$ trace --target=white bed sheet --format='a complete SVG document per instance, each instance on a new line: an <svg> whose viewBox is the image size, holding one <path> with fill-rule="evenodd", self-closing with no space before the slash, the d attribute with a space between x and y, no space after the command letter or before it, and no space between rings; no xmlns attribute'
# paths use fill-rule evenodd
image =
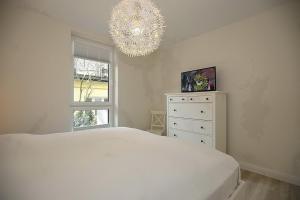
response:
<svg viewBox="0 0 300 200"><path fill-rule="evenodd" d="M237 186L239 179L239 164L231 157L201 144L197 145L176 139L158 136L137 129L121 128L110 128L84 131L73 133L61 133L45 135L13 134L0 136L0 200L7 200L223 200L227 199Z"/></svg>

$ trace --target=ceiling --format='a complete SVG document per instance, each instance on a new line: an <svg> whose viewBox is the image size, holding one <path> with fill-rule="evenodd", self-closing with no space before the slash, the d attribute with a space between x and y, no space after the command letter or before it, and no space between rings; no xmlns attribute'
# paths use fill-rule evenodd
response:
<svg viewBox="0 0 300 200"><path fill-rule="evenodd" d="M223 26L243 19L250 16L254 15L259 12L288 0L153 0L159 8L166 21L166 31L163 38L164 44L170 44L174 42L186 39ZM55 18L61 20L70 25L76 27L89 31L101 34L102 36L109 37L108 26L111 10L120 0L14 0L18 5L30 8Z"/></svg>

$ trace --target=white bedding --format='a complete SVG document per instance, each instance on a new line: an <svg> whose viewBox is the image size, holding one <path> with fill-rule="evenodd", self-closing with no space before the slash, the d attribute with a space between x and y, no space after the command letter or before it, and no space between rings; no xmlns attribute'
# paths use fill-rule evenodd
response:
<svg viewBox="0 0 300 200"><path fill-rule="evenodd" d="M110 128L108 129L98 129L73 133L63 133L44 135L16 134L0 136L0 200L7 200L226 200L236 187L239 179L239 169L238 164L232 157L200 144L189 143L177 139L158 136L137 129L121 128Z"/></svg>

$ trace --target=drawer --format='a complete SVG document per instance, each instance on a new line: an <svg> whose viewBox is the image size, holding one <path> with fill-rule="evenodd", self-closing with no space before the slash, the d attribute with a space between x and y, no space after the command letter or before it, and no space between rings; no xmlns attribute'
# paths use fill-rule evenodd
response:
<svg viewBox="0 0 300 200"><path fill-rule="evenodd" d="M191 96L187 97L188 102L213 102L213 100L212 96Z"/></svg>
<svg viewBox="0 0 300 200"><path fill-rule="evenodd" d="M174 137L180 139L181 139L194 142L197 143L201 143L206 144L212 147L213 146L212 137L211 137L204 135L196 134L184 131L174 129L170 128L169 131L169 135L167 136Z"/></svg>
<svg viewBox="0 0 300 200"><path fill-rule="evenodd" d="M183 102L187 102L188 100L187 99L189 98L182 96L170 96L172 97L168 97L168 102L173 103L171 102L178 103Z"/></svg>
<svg viewBox="0 0 300 200"><path fill-rule="evenodd" d="M170 103L168 109L168 116L175 117L180 117L193 119L212 120L212 103Z"/></svg>
<svg viewBox="0 0 300 200"><path fill-rule="evenodd" d="M179 129L181 130L188 131L200 134L211 135L212 135L212 121L208 121L198 120L189 119L177 118L169 117L168 120L168 127L175 129Z"/></svg>

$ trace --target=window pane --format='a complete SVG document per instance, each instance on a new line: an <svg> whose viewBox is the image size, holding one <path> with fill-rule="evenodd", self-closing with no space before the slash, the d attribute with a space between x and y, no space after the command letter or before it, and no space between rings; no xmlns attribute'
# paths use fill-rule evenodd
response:
<svg viewBox="0 0 300 200"><path fill-rule="evenodd" d="M75 110L73 113L73 127L75 128L79 128L90 127L100 125L108 125L109 123L109 111L108 109L104 109L100 110L92 109L94 110Z"/></svg>
<svg viewBox="0 0 300 200"><path fill-rule="evenodd" d="M74 57L74 102L109 102L109 90L108 86L109 82L109 63L91 60L82 58Z"/></svg>

